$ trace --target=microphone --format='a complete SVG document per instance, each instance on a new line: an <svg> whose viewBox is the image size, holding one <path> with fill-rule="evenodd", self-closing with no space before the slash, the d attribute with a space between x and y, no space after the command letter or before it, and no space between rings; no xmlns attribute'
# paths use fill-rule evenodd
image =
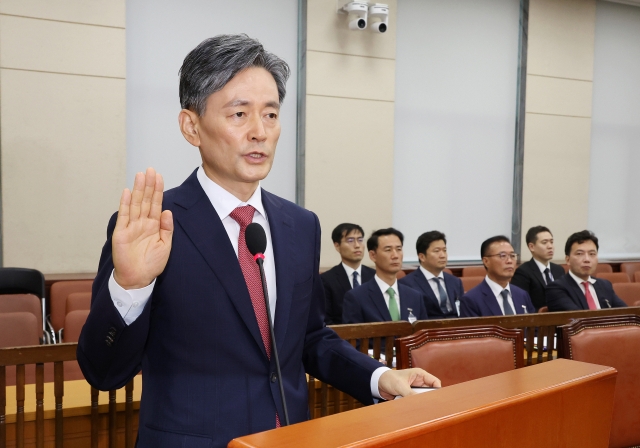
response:
<svg viewBox="0 0 640 448"><path fill-rule="evenodd" d="M274 357L279 384L279 386L284 412L285 426L290 425L289 420L279 360L271 314L267 287L263 264L264 260L264 252L267 246L267 241L266 234L263 227L257 223L250 223L245 230L245 239L249 252L253 255L255 260L259 267L268 321L270 333L272 350Z"/></svg>

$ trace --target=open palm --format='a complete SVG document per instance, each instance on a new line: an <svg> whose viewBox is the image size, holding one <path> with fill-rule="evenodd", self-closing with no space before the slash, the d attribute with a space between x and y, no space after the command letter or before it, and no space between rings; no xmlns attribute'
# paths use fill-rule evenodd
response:
<svg viewBox="0 0 640 448"><path fill-rule="evenodd" d="M115 228L112 238L112 247L113 261L115 270L114 277L117 283L125 289L136 289L146 287L158 276L162 273L167 263L171 248L173 229L172 211L162 211L162 201L164 185L162 176L156 173L153 168L148 168L146 174L140 173L136 174L133 190L125 189L122 195Z"/></svg>

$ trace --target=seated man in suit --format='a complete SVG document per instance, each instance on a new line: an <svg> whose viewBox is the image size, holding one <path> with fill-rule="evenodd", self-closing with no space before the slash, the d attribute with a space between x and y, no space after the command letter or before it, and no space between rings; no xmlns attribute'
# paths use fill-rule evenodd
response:
<svg viewBox="0 0 640 448"><path fill-rule="evenodd" d="M325 323L329 325L342 323L343 300L346 292L372 279L375 274L375 270L361 264L364 254L364 231L358 224L342 223L335 228L332 233L332 239L336 250L341 256L341 263L335 266L321 275L325 293Z"/></svg>
<svg viewBox="0 0 640 448"><path fill-rule="evenodd" d="M627 306L615 293L611 284L608 280L591 278L591 274L595 272L598 262L598 252L599 246L597 237L591 232L587 230L572 234L568 239L565 246L566 261L570 267L569 273L558 278L546 287L546 297L547 305L550 311L595 310L605 308L625 307Z"/></svg>
<svg viewBox="0 0 640 448"><path fill-rule="evenodd" d="M376 272L374 279L346 293L344 298L343 311L343 324L406 320L410 321L427 319L427 315L422 294L404 285L399 285L395 275L402 269L403 253L403 235L396 228L380 229L373 233L367 242L369 256L376 266Z"/></svg>
<svg viewBox="0 0 640 448"><path fill-rule="evenodd" d="M459 299L464 293L461 280L453 275L443 272L448 260L445 234L438 231L431 231L422 234L417 240L416 247L420 263L419 268L401 279L398 283L406 285L422 293L426 299L425 307L430 319L437 319L458 317L459 311Z"/></svg>
<svg viewBox="0 0 640 448"><path fill-rule="evenodd" d="M463 295L460 301L460 317L473 317L507 315L535 313L535 309L527 292L509 283L514 274L517 256L508 238L504 236L495 236L484 241L481 246L481 253L482 261L487 273L483 282Z"/></svg>
<svg viewBox="0 0 640 448"><path fill-rule="evenodd" d="M531 260L520 265L516 270L513 278L510 284L520 287L529 293L534 307L538 310L546 305L545 294L545 287L559 277L565 275L565 271L560 265L550 262L554 255L554 241L553 236L549 229L543 226L536 226L529 229L526 235L526 243L532 255Z"/></svg>

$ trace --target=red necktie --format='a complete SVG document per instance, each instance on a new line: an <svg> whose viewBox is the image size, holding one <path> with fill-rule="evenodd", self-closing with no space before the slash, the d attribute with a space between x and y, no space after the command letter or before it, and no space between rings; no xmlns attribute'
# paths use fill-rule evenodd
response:
<svg viewBox="0 0 640 448"><path fill-rule="evenodd" d="M591 294L589 286L589 282L582 282L583 285L585 289L585 294L588 305L590 310L596 310L598 309L594 300Z"/></svg>
<svg viewBox="0 0 640 448"><path fill-rule="evenodd" d="M271 354L271 345L269 325L259 268L253 257L247 248L245 237L245 232L248 225L252 223L255 210L253 206L242 206L235 209L228 215L240 225L240 230L238 242L238 260L248 289L267 355L270 360ZM276 411L276 427L281 427L279 417Z"/></svg>

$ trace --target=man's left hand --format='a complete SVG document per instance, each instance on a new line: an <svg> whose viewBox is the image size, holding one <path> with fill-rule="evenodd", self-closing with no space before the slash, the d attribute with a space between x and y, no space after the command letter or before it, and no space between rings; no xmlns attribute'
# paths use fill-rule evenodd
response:
<svg viewBox="0 0 640 448"><path fill-rule="evenodd" d="M378 387L380 396L386 400L393 400L396 396L400 395L404 397L417 393L410 388L413 387L441 387L441 383L438 378L419 368L412 368L401 370L389 370L383 373L379 378Z"/></svg>

